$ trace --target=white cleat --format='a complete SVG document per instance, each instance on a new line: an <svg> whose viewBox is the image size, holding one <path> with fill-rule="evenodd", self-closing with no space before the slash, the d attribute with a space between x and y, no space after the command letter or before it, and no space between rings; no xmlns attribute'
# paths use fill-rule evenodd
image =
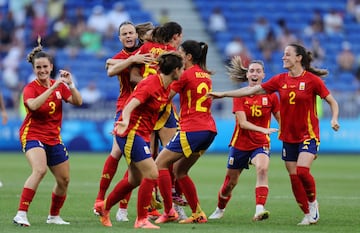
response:
<svg viewBox="0 0 360 233"><path fill-rule="evenodd" d="M302 226L309 225L317 223L313 221L311 215L309 214L305 214L305 215L301 222L296 225Z"/></svg>
<svg viewBox="0 0 360 233"><path fill-rule="evenodd" d="M178 205L174 203L173 206L175 210L178 214L179 217L178 218L179 222L181 220L184 220L188 218L184 210L183 206Z"/></svg>
<svg viewBox="0 0 360 233"><path fill-rule="evenodd" d="M310 224L314 224L318 222L320 218L319 210L319 206L317 200L313 201L315 202L309 202L309 210L311 218L310 222L312 223Z"/></svg>
<svg viewBox="0 0 360 233"><path fill-rule="evenodd" d="M119 208L116 214L116 221L123 222L127 222L129 221L128 217L128 213L127 209Z"/></svg>
<svg viewBox="0 0 360 233"><path fill-rule="evenodd" d="M93 212L95 216L100 216L100 215L96 210L94 207Z"/></svg>
<svg viewBox="0 0 360 233"><path fill-rule="evenodd" d="M28 220L27 217L27 213L24 211L18 211L18 212L14 218L13 219L13 223L19 226L25 227L29 227L31 225Z"/></svg>
<svg viewBox="0 0 360 233"><path fill-rule="evenodd" d="M46 222L48 224L52 224L65 225L69 225L70 223L71 222L67 222L63 220L60 216L53 216L49 215Z"/></svg>
<svg viewBox="0 0 360 233"><path fill-rule="evenodd" d="M252 220L255 221L261 221L269 218L270 212L266 210L263 210L262 212L255 214Z"/></svg>
<svg viewBox="0 0 360 233"><path fill-rule="evenodd" d="M225 210L226 209L221 209L217 207L216 206L216 210L207 218L210 219L219 219L223 217Z"/></svg>

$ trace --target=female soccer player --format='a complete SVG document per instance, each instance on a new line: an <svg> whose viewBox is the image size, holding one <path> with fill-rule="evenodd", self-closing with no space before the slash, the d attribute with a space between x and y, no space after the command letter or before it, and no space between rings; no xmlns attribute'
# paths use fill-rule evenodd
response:
<svg viewBox="0 0 360 233"><path fill-rule="evenodd" d="M123 49L112 57L111 59L107 59L106 66L108 76L117 76L120 86L120 93L117 100L116 107L115 122L119 119L125 103L132 92L134 87L134 85L130 83L130 66L133 64L153 62L153 58L148 54L141 54L135 53L135 50L139 48L137 41L138 40L137 27L132 22L126 21L119 26L119 39L122 44ZM106 193L117 170L118 164L121 157L121 151L114 137L111 151L104 164L99 184L99 188L95 203L99 201L103 201ZM120 204L119 208L116 214L116 221L128 221L127 212L127 206L131 192ZM139 26L143 31L152 30L153 27L149 23L145 24L140 24Z"/></svg>
<svg viewBox="0 0 360 233"><path fill-rule="evenodd" d="M268 170L270 159L270 139L269 134L278 131L274 128L270 128L270 124L272 113L278 122L280 121L279 105L279 101L276 93L268 94L255 95L238 98L233 98L233 111L235 115L236 124L230 144L230 149L227 162L227 168L224 181L218 193L218 202L216 210L209 216L209 219L218 219L223 217L226 205L230 200L232 195L232 191L237 184L240 175L244 169L249 169L249 163L255 166L257 177L255 189L255 193L256 207L253 219L255 221L266 219L269 217L269 212L264 208L267 198L269 189L268 184ZM265 76L263 62L259 60L254 60L250 62L249 66L246 70L242 65L240 57L237 56L231 59L231 67L228 67L230 76L234 80L239 82L248 82L248 86L254 86L262 83Z"/></svg>
<svg viewBox="0 0 360 233"><path fill-rule="evenodd" d="M329 105L332 113L331 126L335 131L339 130L338 116L339 110L337 102L326 87L324 83L319 76L323 76L328 74L327 70L318 69L311 66L312 56L304 47L298 44L290 44L284 49L283 62L283 66L289 72L276 75L266 82L262 84L251 87L246 87L231 91L219 92L213 92L207 95L214 98L231 97L240 97L254 94L278 92L280 97L280 128L279 139L283 141L282 158L285 162L286 168L289 174L293 193L298 204L305 215L301 222L297 225L308 225L317 223L320 217L316 195L316 187L314 177L310 174L310 169L313 162L317 157L318 149L320 141L319 134L319 123L316 110L316 96L323 98Z"/></svg>
<svg viewBox="0 0 360 233"><path fill-rule="evenodd" d="M153 30L152 35L152 40L144 43L139 49L139 54L144 54L151 53L155 58L165 52L176 51L182 40L182 26L175 22L168 22L163 25L157 27ZM160 115L156 125L154 128L158 137L155 140L161 139L163 145L166 145L171 138L175 133L177 128L177 121L172 104L168 104ZM136 67L132 67L131 72L131 80L136 83L151 74L157 74L157 66L156 61L152 63L142 64ZM151 146L152 152L155 158L157 153L156 149L155 142Z"/></svg>
<svg viewBox="0 0 360 233"><path fill-rule="evenodd" d="M136 88L129 98L124 108L118 123L115 127L116 139L119 146L123 152L128 166L128 177L124 177L115 187L106 199L102 202L98 202L94 205L96 210L100 215L100 221L105 226L112 226L109 215L110 208L119 201L140 184L138 193L137 216L134 227L137 228L148 228L155 229L160 228L148 221L147 214L152 194L152 191L157 182L158 174L157 168L149 149L150 136L158 117L158 114L167 103L170 90L168 87L174 80L178 80L183 71L183 60L177 53L164 53L157 59L159 66L160 74L151 75L138 83Z"/></svg>
<svg viewBox="0 0 360 233"><path fill-rule="evenodd" d="M82 103L82 99L80 94L73 82L71 73L64 70L60 70L60 77L56 80L50 79L50 74L53 69L53 60L51 56L43 51L39 41L38 39L39 46L33 49L31 53L27 56L28 61L32 64L36 79L25 86L23 93L24 104L27 110L27 114L19 131L22 148L29 163L32 169L32 173L25 182L20 199L18 211L13 220L14 223L23 226L30 226L27 216L28 208L34 197L39 184L46 174L48 166L54 176L56 181L55 186L52 192L52 198L50 210L46 223L51 224L70 224L60 217L60 210L65 201L69 182L69 166L68 153L64 145L61 140L60 133L62 118L62 106L63 100L79 107Z"/></svg>
<svg viewBox="0 0 360 233"><path fill-rule="evenodd" d="M172 90L171 97L178 93L180 96L180 109L179 130L157 157L155 161L159 170L159 186L161 194L164 200L164 213L154 223L163 223L178 220L178 215L172 206L172 181L169 169L173 164L173 170L175 177L181 188L192 211L192 215L189 218L178 221L181 223L203 223L207 222L207 218L200 206L195 185L188 174L189 170L212 143L217 133L215 122L210 111L212 102L211 99L206 97L207 94L212 88L211 72L206 69L206 59L208 47L204 42L199 42L192 40L188 40L180 45L179 52L182 56L185 62L185 70L179 81L176 82L171 86Z"/></svg>
<svg viewBox="0 0 360 233"><path fill-rule="evenodd" d="M151 40L149 40L142 45L139 50L140 54L147 53L151 53L155 58L167 51L176 51L182 41L182 26L175 22L168 22L160 26L157 26L152 32ZM159 116L159 118L155 126L151 139L150 147L152 155L154 159L157 157L160 145L165 146L176 133L178 126L178 118L176 112L172 103L170 101ZM157 71L157 66L156 61L152 63L142 64L131 69L131 79L133 82L137 82L151 74L155 74ZM177 180L173 179L173 200L176 208L181 218L187 218L187 217L181 206L188 204L182 198L182 192L177 184ZM153 217L151 218L157 218L161 214L155 211L150 213Z"/></svg>

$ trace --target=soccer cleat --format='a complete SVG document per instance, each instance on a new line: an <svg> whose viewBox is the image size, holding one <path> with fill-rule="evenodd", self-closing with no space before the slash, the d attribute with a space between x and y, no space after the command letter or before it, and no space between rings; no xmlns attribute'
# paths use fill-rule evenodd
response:
<svg viewBox="0 0 360 233"><path fill-rule="evenodd" d="M183 197L179 194L177 193L173 193L172 195L172 199L173 203L174 203L180 206L184 206L188 205L187 201L183 199Z"/></svg>
<svg viewBox="0 0 360 233"><path fill-rule="evenodd" d="M318 222L320 218L319 210L319 206L317 200L313 201L315 202L309 202L309 209L311 220L310 219L311 224L314 224Z"/></svg>
<svg viewBox="0 0 360 233"><path fill-rule="evenodd" d="M183 224L196 223L205 223L207 222L207 218L204 212L202 211L199 213L192 213L192 215L188 218L184 220L179 221L179 223Z"/></svg>
<svg viewBox="0 0 360 233"><path fill-rule="evenodd" d="M301 222L296 225L303 226L317 223L313 221L311 215L309 214L305 214L305 215Z"/></svg>
<svg viewBox="0 0 360 233"><path fill-rule="evenodd" d="M148 212L148 218L152 220L156 220L157 218L161 216L161 213L156 209L149 209Z"/></svg>
<svg viewBox="0 0 360 233"><path fill-rule="evenodd" d="M185 212L183 207L178 205L174 203L173 206L175 210L178 214L179 217L178 220L184 220L188 218Z"/></svg>
<svg viewBox="0 0 360 233"><path fill-rule="evenodd" d="M28 220L27 217L27 213L24 211L18 211L18 212L14 218L13 219L13 223L19 226L25 227L29 227L31 225Z"/></svg>
<svg viewBox="0 0 360 233"><path fill-rule="evenodd" d="M46 221L47 224L52 224L65 225L69 225L70 223L71 222L67 222L63 220L60 216L53 216L49 215Z"/></svg>
<svg viewBox="0 0 360 233"><path fill-rule="evenodd" d="M122 222L126 222L129 221L128 217L128 213L127 209L119 208L116 214L116 221Z"/></svg>
<svg viewBox="0 0 360 233"><path fill-rule="evenodd" d="M174 208L173 208L168 212L170 213L164 213L155 220L155 223L159 224L161 223L172 222L178 220L179 216L177 212L176 212Z"/></svg>
<svg viewBox="0 0 360 233"><path fill-rule="evenodd" d="M226 209L221 209L218 207L217 206L215 210L209 217L209 219L219 219L223 217L225 210Z"/></svg>
<svg viewBox="0 0 360 233"><path fill-rule="evenodd" d="M255 214L252 220L255 221L261 221L269 218L270 212L266 210L263 211L259 213Z"/></svg>
<svg viewBox="0 0 360 233"><path fill-rule="evenodd" d="M96 211L95 207L96 203L101 202L104 200L96 199L94 204L93 211L94 215L99 216L100 216L98 212Z"/></svg>
<svg viewBox="0 0 360 233"><path fill-rule="evenodd" d="M151 205L152 208L157 209L162 209L163 207L163 205L161 201L159 196L154 192L152 192L152 196L150 205Z"/></svg>
<svg viewBox="0 0 360 233"><path fill-rule="evenodd" d="M109 210L105 210L104 201L100 201L100 202L95 203L94 210L96 210L97 214L98 212L100 217L100 222L101 222L103 226L110 227L112 227L112 224L110 218L110 212Z"/></svg>
<svg viewBox="0 0 360 233"><path fill-rule="evenodd" d="M139 221L137 217L134 225L134 228L152 229L160 229L160 227L153 224L146 218L140 220Z"/></svg>

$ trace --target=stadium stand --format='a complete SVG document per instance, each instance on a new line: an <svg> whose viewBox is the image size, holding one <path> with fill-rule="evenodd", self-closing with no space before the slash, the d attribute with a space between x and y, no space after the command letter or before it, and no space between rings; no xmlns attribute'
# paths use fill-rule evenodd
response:
<svg viewBox="0 0 360 233"><path fill-rule="evenodd" d="M360 97L356 97L353 93L360 93L359 81L354 74L343 74L336 76L334 71L335 55L341 50L341 44L344 40L351 42L353 51L359 59L360 49L360 26L347 11L346 6L347 0L302 0L301 4L295 1L271 0L266 1L246 0L229 0L225 2L221 0L192 0L194 6L206 25L213 8L217 7L221 8L227 20L228 26L228 32L211 35L212 40L218 48L219 56L223 57L225 46L235 35L240 36L251 52L253 58L260 59L262 55L255 42L251 27L258 16L265 16L272 26L281 18L286 19L286 24L305 45L309 47L310 38L306 37L303 32L309 21L314 10L319 10L323 16L330 9L336 9L341 12L344 22L343 33L339 35L327 35L321 34L317 36L326 52L326 58L322 67L329 69L330 74L326 81L340 101L341 111L346 113L342 116L355 117L360 116ZM87 80L95 80L100 90L104 93L106 101L111 102L115 101L119 88L115 80L109 81L104 69L104 62L106 58L112 55L121 48L115 33L112 37L103 41L104 52L101 56L90 54L81 49L76 56L70 56L66 49L57 48L55 60L57 67L69 67L77 78L79 88L85 86ZM74 1L66 0L65 5L67 17L72 18L76 17L76 9L82 8L85 18L89 17L94 6L102 5L107 12L115 1L105 0L78 0ZM140 0L122 0L125 10L130 14L132 22L137 23L147 21L155 21L155 16L143 9ZM281 52L275 52L273 62L266 62L267 77L282 71L281 62ZM25 83L32 71L30 66L24 59L20 62L18 70L20 79ZM0 79L1 90L5 97L7 105L11 108L10 98L11 92L4 87L3 79ZM25 25L25 34L27 38L31 33L31 19L28 15ZM3 17L9 9L9 0L4 0L5 4L0 5L0 13ZM32 45L27 42L24 55L31 49ZM101 105L108 107L113 111L112 105L105 103ZM343 98L350 93L353 98ZM342 100L351 102L342 105ZM3 72L0 71L0 78ZM325 109L325 116L328 109Z"/></svg>
<svg viewBox="0 0 360 233"><path fill-rule="evenodd" d="M259 16L263 16L268 20L273 28L279 19L286 19L286 25L306 47L310 47L311 37L307 37L304 33L304 29L309 23L313 11L316 10L320 12L322 17L331 9L335 9L343 16L343 28L342 33L331 35L325 33L316 35L326 53L326 58L324 63L321 68L325 68L330 71L329 76L325 79L329 88L334 91L333 93L339 100L340 110L343 117L352 117L360 115L359 104L360 80L356 78L354 73L340 73L335 72L336 62L336 55L341 49L341 45L343 41L348 41L352 45L352 49L358 60L360 57L360 44L358 43L360 35L360 26L347 11L346 6L347 0L304 0L300 3L295 1L284 1L280 0L262 1L228 0L225 5L222 0L215 0L211 1L203 0L194 0L194 3L203 21L208 22L209 17L213 8L220 7L228 22L228 31L220 34L213 34L212 37L219 49L221 54L224 54L224 49L227 43L235 36L240 36L253 55L253 58L262 59L261 53L257 47L252 29L252 25ZM281 65L281 50L280 53L274 53L274 59L265 62L267 77L271 77L272 75L283 71ZM325 107L324 112L324 116L329 116L329 110ZM347 98L347 96L352 96L352 98ZM267 68L272 66L272 69Z"/></svg>

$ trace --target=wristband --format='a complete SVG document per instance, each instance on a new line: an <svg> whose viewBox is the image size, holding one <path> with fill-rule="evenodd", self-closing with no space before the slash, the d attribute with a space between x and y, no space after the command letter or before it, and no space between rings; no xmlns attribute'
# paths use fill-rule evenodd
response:
<svg viewBox="0 0 360 233"><path fill-rule="evenodd" d="M75 85L73 81L69 86L70 89L74 89L75 87Z"/></svg>

